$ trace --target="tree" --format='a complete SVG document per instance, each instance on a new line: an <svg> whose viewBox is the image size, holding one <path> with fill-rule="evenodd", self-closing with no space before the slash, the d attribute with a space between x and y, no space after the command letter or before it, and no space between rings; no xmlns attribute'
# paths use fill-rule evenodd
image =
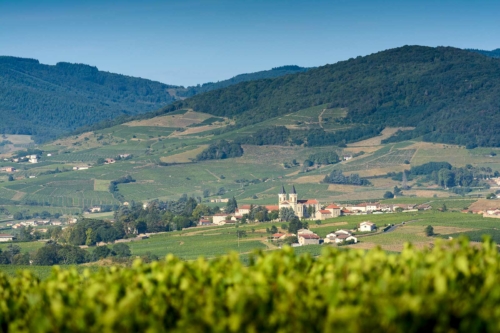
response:
<svg viewBox="0 0 500 333"><path fill-rule="evenodd" d="M290 244L298 243L298 240L297 236L290 236L285 238L284 243L285 244L292 245Z"/></svg>
<svg viewBox="0 0 500 333"><path fill-rule="evenodd" d="M232 198L228 200L225 211L227 213L234 213L238 207L237 202L234 196Z"/></svg>
<svg viewBox="0 0 500 333"><path fill-rule="evenodd" d="M394 194L392 192L388 191L386 191L383 197L386 199L389 199L394 198Z"/></svg>
<svg viewBox="0 0 500 333"><path fill-rule="evenodd" d="M88 228L86 231L86 238L85 245L90 246L95 245L97 236L97 233L92 230L92 228Z"/></svg>
<svg viewBox="0 0 500 333"><path fill-rule="evenodd" d="M237 239L238 238L248 237L247 236L246 231L244 230L236 230Z"/></svg>
<svg viewBox="0 0 500 333"><path fill-rule="evenodd" d="M296 216L294 210L291 208L281 208L280 211L280 219L283 221L288 222L295 218Z"/></svg>
<svg viewBox="0 0 500 333"><path fill-rule="evenodd" d="M10 174L9 173L8 178L9 183L10 181L14 181L14 178L12 174Z"/></svg>
<svg viewBox="0 0 500 333"><path fill-rule="evenodd" d="M24 219L24 214L21 212L16 212L13 216L14 219L16 220L20 220Z"/></svg>
<svg viewBox="0 0 500 333"><path fill-rule="evenodd" d="M101 157L97 159L96 163L99 165L103 165L105 163L105 159Z"/></svg>
<svg viewBox="0 0 500 333"><path fill-rule="evenodd" d="M302 223L297 216L290 221L288 229L289 232L292 233L296 234L298 230L302 229L303 228L303 224Z"/></svg>
<svg viewBox="0 0 500 333"><path fill-rule="evenodd" d="M203 192L203 197L206 198L210 196L210 190L208 189L204 189Z"/></svg>
<svg viewBox="0 0 500 333"><path fill-rule="evenodd" d="M147 226L146 222L142 221L138 221L140 222L137 222L135 227L137 231L138 234L142 234L146 232L147 230Z"/></svg>
<svg viewBox="0 0 500 333"><path fill-rule="evenodd" d="M288 229L288 225L286 224L282 224L281 227L281 229L286 230Z"/></svg>
<svg viewBox="0 0 500 333"><path fill-rule="evenodd" d="M441 210L442 212L446 212L448 210L446 205L444 202L441 208Z"/></svg>
<svg viewBox="0 0 500 333"><path fill-rule="evenodd" d="M119 257L129 257L131 256L131 252L129 246L126 244L122 243L118 243L113 246L113 252Z"/></svg>
<svg viewBox="0 0 500 333"><path fill-rule="evenodd" d="M491 193L487 195L486 198L487 199L491 200L492 199L496 199L496 197L497 197L495 193Z"/></svg>
<svg viewBox="0 0 500 333"><path fill-rule="evenodd" d="M428 236L429 237L434 235L434 230L432 226L430 225L429 225L425 228L425 232L426 236Z"/></svg>
<svg viewBox="0 0 500 333"><path fill-rule="evenodd" d="M274 225L273 225L270 230L273 234L278 232L278 228Z"/></svg>
<svg viewBox="0 0 500 333"><path fill-rule="evenodd" d="M99 246L95 248L92 254L92 258L94 262L95 261L106 258L112 254L112 251L106 246Z"/></svg>

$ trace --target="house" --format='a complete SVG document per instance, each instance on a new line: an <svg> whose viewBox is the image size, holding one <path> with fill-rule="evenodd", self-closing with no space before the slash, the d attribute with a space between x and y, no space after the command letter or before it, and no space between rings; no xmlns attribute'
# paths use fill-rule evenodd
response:
<svg viewBox="0 0 500 333"><path fill-rule="evenodd" d="M271 241L276 241L281 239L287 234L281 233L277 233L273 234L270 238Z"/></svg>
<svg viewBox="0 0 500 333"><path fill-rule="evenodd" d="M367 221L363 221L365 222L361 222L358 229L362 232L370 232L376 229L376 225L374 223Z"/></svg>
<svg viewBox="0 0 500 333"><path fill-rule="evenodd" d="M198 225L201 226L208 226L213 224L211 220L209 219L207 219L203 218L199 220Z"/></svg>
<svg viewBox="0 0 500 333"><path fill-rule="evenodd" d="M97 206L95 206L91 208L90 207L89 212L94 213L102 212L101 211L101 207Z"/></svg>
<svg viewBox="0 0 500 333"><path fill-rule="evenodd" d="M341 211L341 215L346 216L348 216L354 214L351 210L344 208Z"/></svg>
<svg viewBox="0 0 500 333"><path fill-rule="evenodd" d="M131 155L129 154L120 154L119 157L123 159L128 157Z"/></svg>
<svg viewBox="0 0 500 333"><path fill-rule="evenodd" d="M349 207L350 210L356 212L369 213L380 209L380 204L378 203L361 203L359 204L353 205Z"/></svg>
<svg viewBox="0 0 500 333"><path fill-rule="evenodd" d="M8 172L14 172L17 170L13 167L5 167L3 170L3 171Z"/></svg>
<svg viewBox="0 0 500 333"><path fill-rule="evenodd" d="M239 215L241 216L245 214L249 214L252 207L251 205L243 205L237 208L237 215Z"/></svg>
<svg viewBox="0 0 500 333"><path fill-rule="evenodd" d="M38 163L38 156L36 155L30 155L29 158L29 163Z"/></svg>
<svg viewBox="0 0 500 333"><path fill-rule="evenodd" d="M352 234L350 232L346 230L341 229L334 232L337 235L345 234L348 235Z"/></svg>
<svg viewBox="0 0 500 333"><path fill-rule="evenodd" d="M337 234L337 236L335 239L335 243L341 243L349 241L354 241L352 242L357 243L357 238L353 236L350 234Z"/></svg>
<svg viewBox="0 0 500 333"><path fill-rule="evenodd" d="M351 155L344 155L343 158L344 161L347 161L353 158L353 156Z"/></svg>
<svg viewBox="0 0 500 333"><path fill-rule="evenodd" d="M112 164L116 162L114 159L110 158L106 158L104 164Z"/></svg>
<svg viewBox="0 0 500 333"><path fill-rule="evenodd" d="M215 214L212 218L213 224L218 225L222 225L226 224L227 220L228 220L227 217L231 215L226 214L218 213L220 214Z"/></svg>
<svg viewBox="0 0 500 333"><path fill-rule="evenodd" d="M45 156L50 157L53 155L50 153L49 153Z"/></svg>
<svg viewBox="0 0 500 333"><path fill-rule="evenodd" d="M14 235L6 234L0 234L0 242L5 242L12 241L16 238L15 237Z"/></svg>
<svg viewBox="0 0 500 333"><path fill-rule="evenodd" d="M87 166L75 166L74 165L73 170L78 170L76 171L81 170L86 170L90 168Z"/></svg>
<svg viewBox="0 0 500 333"><path fill-rule="evenodd" d="M298 241L300 245L318 245L320 242L320 237L317 235L313 233L309 234L310 233L304 233L302 234L298 234Z"/></svg>
<svg viewBox="0 0 500 333"><path fill-rule="evenodd" d="M333 216L332 212L329 210L320 210L316 212L315 218L319 220L324 220L328 218L332 218Z"/></svg>
<svg viewBox="0 0 500 333"><path fill-rule="evenodd" d="M303 234L313 234L315 233L307 229L301 229L297 231L297 233L298 235Z"/></svg>
<svg viewBox="0 0 500 333"><path fill-rule="evenodd" d="M280 210L278 205L266 205L265 207L269 213L270 212L274 211L278 211Z"/></svg>
<svg viewBox="0 0 500 333"><path fill-rule="evenodd" d="M336 237L337 239L337 234L333 233L329 233L329 235L328 233L324 239L324 243L335 243Z"/></svg>
<svg viewBox="0 0 500 333"><path fill-rule="evenodd" d="M219 198L217 199L211 199L210 202L215 203L226 203L230 200L228 198L224 199Z"/></svg>
<svg viewBox="0 0 500 333"><path fill-rule="evenodd" d="M332 214L333 217L337 217L341 215L341 207L335 204L331 204L326 207L325 206L325 210L329 210Z"/></svg>
<svg viewBox="0 0 500 333"><path fill-rule="evenodd" d="M404 211L410 211L414 210L417 205L415 204L394 204L393 207L393 211L400 209Z"/></svg>

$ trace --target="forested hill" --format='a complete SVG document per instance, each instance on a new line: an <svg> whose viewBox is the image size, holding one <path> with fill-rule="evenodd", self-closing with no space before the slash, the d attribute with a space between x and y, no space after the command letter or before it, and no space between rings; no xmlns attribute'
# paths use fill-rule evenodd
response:
<svg viewBox="0 0 500 333"><path fill-rule="evenodd" d="M468 51L474 52L490 57L496 58L500 58L500 48L490 51L477 49L468 49Z"/></svg>
<svg viewBox="0 0 500 333"><path fill-rule="evenodd" d="M183 97L191 97L198 94L218 89L225 88L232 85L242 82L280 77L285 75L298 73L307 71L311 68L300 67L295 65L289 65L287 66L275 67L270 70L255 72L256 73L241 74L227 80L221 81L215 83L211 82L201 85L193 86L189 87L184 90L180 89L177 93L178 96Z"/></svg>
<svg viewBox="0 0 500 333"><path fill-rule="evenodd" d="M313 69L306 72L277 78L246 82L192 97L155 112L151 116L186 107L219 116L237 117L239 126L257 122L312 106L325 104L329 108L341 107L349 110L344 122L391 126L414 126L415 130L403 133L393 140L423 136L424 140L462 144L470 146L500 146L500 60L464 50L448 47L405 46Z"/></svg>
<svg viewBox="0 0 500 333"><path fill-rule="evenodd" d="M107 119L111 119L121 115L133 115L157 109L175 100L166 90L170 88L176 87L148 80L100 71L95 67L80 64L60 63L53 66L40 64L38 60L12 57L0 56L0 129L1 133L22 134L33 134L38 141L55 137L79 127L92 124Z"/></svg>

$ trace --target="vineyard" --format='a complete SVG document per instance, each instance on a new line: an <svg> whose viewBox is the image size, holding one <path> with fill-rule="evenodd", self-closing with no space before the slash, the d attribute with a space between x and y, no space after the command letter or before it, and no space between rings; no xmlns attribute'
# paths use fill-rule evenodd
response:
<svg viewBox="0 0 500 333"><path fill-rule="evenodd" d="M136 261L131 268L115 267L98 271L55 268L49 277L43 281L28 271L13 277L0 272L0 327L1 331L76 332L152 331L157 332L305 332L420 332L425 331L448 332L495 332L500 330L500 287L497 282L500 277L499 255L494 243L488 241L477 247L471 247L464 239L458 242L437 244L432 250L418 250L407 245L400 255L389 254L378 249L368 251L356 250L346 251L329 248L316 258L308 254L298 255L290 248L265 254L259 253L245 258L246 265L235 254L208 261L203 259L187 262L170 255L164 261L147 264Z"/></svg>

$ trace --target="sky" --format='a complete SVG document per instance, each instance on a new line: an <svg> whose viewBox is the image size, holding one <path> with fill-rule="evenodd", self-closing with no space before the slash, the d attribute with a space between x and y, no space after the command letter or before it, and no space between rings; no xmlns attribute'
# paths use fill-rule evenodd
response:
<svg viewBox="0 0 500 333"><path fill-rule="evenodd" d="M264 70L283 65L320 66L405 45L447 46L493 50L500 47L500 0L421 0L417 1L397 0L310 0L306 1L292 0L204 0L161 1L99 0L74 1L50 0L0 0L0 54L38 59L41 63L53 65L60 61L89 64L105 71L150 79L169 84L186 86L227 79L238 74Z"/></svg>

